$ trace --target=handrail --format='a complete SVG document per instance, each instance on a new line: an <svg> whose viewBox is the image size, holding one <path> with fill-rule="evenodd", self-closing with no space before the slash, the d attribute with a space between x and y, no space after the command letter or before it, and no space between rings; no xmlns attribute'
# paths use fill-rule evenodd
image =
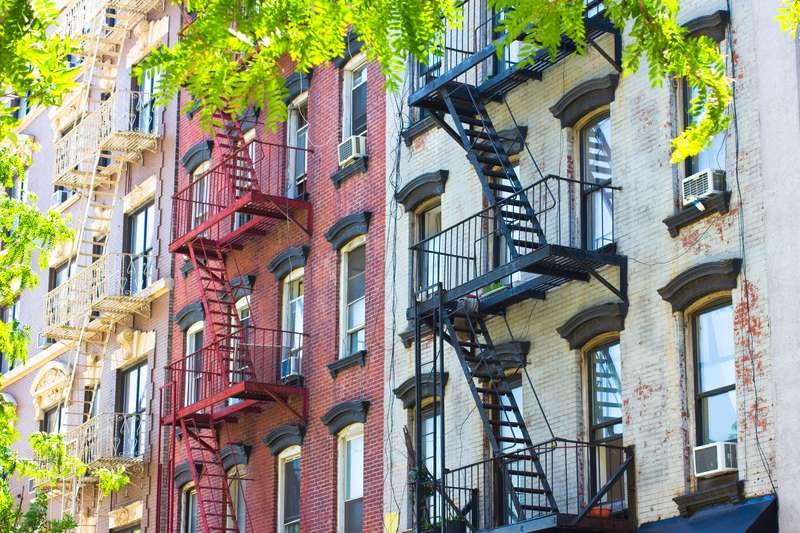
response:
<svg viewBox="0 0 800 533"><path fill-rule="evenodd" d="M145 412L137 413L108 412L97 415L64 434L64 442L68 452L90 465L98 461L141 460L145 452L147 444L147 419L149 415Z"/></svg>

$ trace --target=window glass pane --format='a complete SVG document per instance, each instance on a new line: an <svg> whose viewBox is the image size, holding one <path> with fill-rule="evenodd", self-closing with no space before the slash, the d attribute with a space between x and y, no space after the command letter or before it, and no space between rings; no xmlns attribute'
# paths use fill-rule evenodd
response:
<svg viewBox="0 0 800 533"><path fill-rule="evenodd" d="M363 503L361 498L349 501L345 503L345 533L362 533L362 507Z"/></svg>
<svg viewBox="0 0 800 533"><path fill-rule="evenodd" d="M695 319L697 350L699 392L705 392L735 384L735 368L733 330L733 315L732 306L728 305L723 307L698 314Z"/></svg>
<svg viewBox="0 0 800 533"><path fill-rule="evenodd" d="M348 345L349 353L345 355L351 355L355 353L365 349L365 331L363 328L348 335Z"/></svg>
<svg viewBox="0 0 800 533"><path fill-rule="evenodd" d="M737 419L735 390L730 391L701 399L701 444L722 441L737 441Z"/></svg>
<svg viewBox="0 0 800 533"><path fill-rule="evenodd" d="M618 342L601 348L591 352L592 375L592 425L602 424L622 417L620 350Z"/></svg>
<svg viewBox="0 0 800 533"><path fill-rule="evenodd" d="M689 158L689 174L693 174L708 169L714 169L725 170L726 166L725 162L726 156L726 132L723 131L714 136L710 145L697 155ZM698 94L698 89L687 84L685 84L685 90L686 122L690 124L701 121L706 113L702 112L698 117L692 117L689 113L689 109L691 102Z"/></svg>
<svg viewBox="0 0 800 533"><path fill-rule="evenodd" d="M583 180L590 183L606 184L612 180L611 129L610 115L604 115L588 125L581 131L581 151L583 164L582 175ZM604 189L591 190L585 195L586 213L587 245L589 249L596 249L613 242L613 198L612 191Z"/></svg>
<svg viewBox="0 0 800 533"><path fill-rule="evenodd" d="M347 282L347 301L352 302L364 296L365 287L364 282L365 258L365 246L361 246L349 252L347 256L348 277Z"/></svg>
<svg viewBox="0 0 800 533"><path fill-rule="evenodd" d="M366 99L367 95L366 91L367 85L366 83L367 71L366 65L352 72L353 82L352 82L351 105L351 135L360 135L366 132L367 127L366 106Z"/></svg>
<svg viewBox="0 0 800 533"><path fill-rule="evenodd" d="M345 500L361 498L363 494L363 436L358 436L346 442L345 475Z"/></svg>
<svg viewBox="0 0 800 533"><path fill-rule="evenodd" d="M283 499L284 503L283 518L284 524L292 523L300 519L300 485L301 463L300 457L292 460L285 462L283 466L283 474L284 488Z"/></svg>

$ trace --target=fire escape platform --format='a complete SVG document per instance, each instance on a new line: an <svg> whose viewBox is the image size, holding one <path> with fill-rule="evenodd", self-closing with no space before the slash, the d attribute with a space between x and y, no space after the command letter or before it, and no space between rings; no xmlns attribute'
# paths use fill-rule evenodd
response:
<svg viewBox="0 0 800 533"><path fill-rule="evenodd" d="M100 144L100 149L116 152L121 152L120 157L128 161L135 161L141 157L142 152L147 151L155 151L160 135L142 132L118 130L113 132L104 139Z"/></svg>
<svg viewBox="0 0 800 533"><path fill-rule="evenodd" d="M305 200L272 195L256 191L250 191L216 213L210 218L173 241L169 248L169 252L187 254L190 244L197 249L201 246L210 249L241 248L244 242L257 235L265 235L269 228L282 221L296 220L305 216L310 222L311 212L311 204ZM220 236L216 240L204 237L219 225L230 221L236 213L248 214L254 217L236 229L213 231Z"/></svg>
<svg viewBox="0 0 800 533"><path fill-rule="evenodd" d="M578 532L631 532L636 529L630 520L610 517L584 516L577 525L573 523L577 515L558 513L534 519L495 528L479 530L480 533L527 533L540 532L555 533Z"/></svg>

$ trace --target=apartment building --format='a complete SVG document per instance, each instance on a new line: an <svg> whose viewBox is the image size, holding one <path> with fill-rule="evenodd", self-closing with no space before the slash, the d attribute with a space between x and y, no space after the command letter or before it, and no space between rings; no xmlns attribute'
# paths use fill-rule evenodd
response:
<svg viewBox="0 0 800 533"><path fill-rule="evenodd" d="M257 112L251 110L238 117L221 117L213 135L199 127L195 105L182 93L177 155L179 165L169 249L174 259L174 305L170 359L161 391L160 430L165 439L160 458L160 515L152 530L185 533L197 531L380 532L383 518L383 418L385 142L385 90L378 66L367 62L357 39L349 36L346 56L306 74L286 68L288 119L273 132L265 129Z"/></svg>
<svg viewBox="0 0 800 533"><path fill-rule="evenodd" d="M781 498L780 520L785 530L796 530L792 445L791 414L791 380L796 378L796 311L785 296L796 245L784 228L796 193L777 192L798 178L788 146L798 146L798 44L778 29L773 18L778 2L682 0L680 19L691 35L706 35L718 42L735 88L732 125L703 152L679 165L670 164L670 142L692 119L687 111L693 92L681 79L650 87L646 65L635 75L621 76L620 59L628 38L607 22L602 1L587 1L587 52L577 57L566 42L553 62L545 53L517 69L520 47L513 40L500 58L493 45L503 13L489 12L483 2L467 0L461 7L462 24L444 35L445 53L426 62L409 61L406 91L389 97L391 117L387 130L386 422L384 510L387 530L423 532L492 531L776 531L778 521L777 498Z"/></svg>
<svg viewBox="0 0 800 533"><path fill-rule="evenodd" d="M135 79L130 70L156 45L174 40L180 22L177 9L152 1L123 2L95 0L75 0L64 4L56 31L82 39L81 52L70 59L78 68L78 86L58 108L30 108L19 98L20 132L31 137L40 147L13 193L35 198L40 210L55 209L66 217L75 233L75 242L65 244L51 254L36 289L23 293L13 307L4 310L4 319L16 318L33 331L27 362L3 366L2 395L17 406L17 428L24 438L37 430L62 434L68 450L90 466L90 474L53 486L14 482L13 493L26 506L34 490L44 490L48 493L51 518L73 514L81 531L143 531L155 515L157 439L157 420L152 419L154 394L158 386L156 369L166 364L169 333L169 294L171 287L171 257L168 250L175 157L177 105L155 106L152 97L155 78ZM132 482L112 497L101 497L92 469L124 467ZM16 445L22 457L32 457L25 438Z"/></svg>

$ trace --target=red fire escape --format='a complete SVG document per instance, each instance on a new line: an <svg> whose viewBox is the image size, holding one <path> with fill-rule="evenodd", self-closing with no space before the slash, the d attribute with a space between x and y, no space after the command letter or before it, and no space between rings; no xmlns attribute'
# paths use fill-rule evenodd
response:
<svg viewBox="0 0 800 533"><path fill-rule="evenodd" d="M205 532L254 530L247 516L241 525L232 494L231 483L241 483L242 479L229 480L223 466L221 450L225 445L225 424L248 412L258 411L261 403L272 402L281 405L303 421L306 417L307 397L301 382L287 379L280 369L287 357L296 357L298 345L303 345L302 334L254 326L252 314L244 325L235 306L237 287L232 286L229 272L238 270L230 252L241 249L250 238L267 234L277 223L294 224L310 235L313 216L310 204L303 199L289 197L287 182L288 161L300 149L254 140L247 142L237 122L225 119L215 135L215 163L208 171L196 176L184 176L185 187L175 194L173 206L173 239L169 252L187 255L191 261L205 314L203 348L174 360L167 366L166 381L161 391L160 430L168 434L167 444L159 447L160 463L159 497L158 528L174 531L178 509L174 476L177 463L184 460L189 464L197 502L197 527ZM240 484L237 494L244 494Z"/></svg>

